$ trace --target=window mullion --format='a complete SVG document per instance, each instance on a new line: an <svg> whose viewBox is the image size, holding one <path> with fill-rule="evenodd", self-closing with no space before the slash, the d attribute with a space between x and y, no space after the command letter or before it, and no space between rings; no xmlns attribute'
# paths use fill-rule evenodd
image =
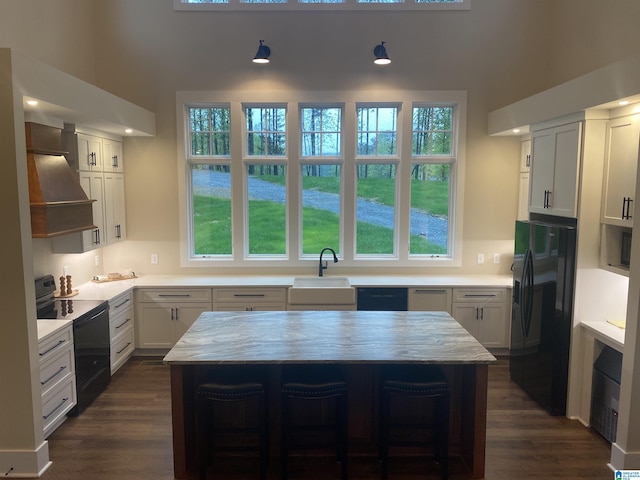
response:
<svg viewBox="0 0 640 480"><path fill-rule="evenodd" d="M232 208L232 231L233 259L238 262L244 258L245 246L245 238L249 236L245 226L245 213L248 207L245 202L246 196L244 192L244 183L243 146L246 128L244 115L241 103L234 101L231 105L231 154L232 158L231 165L231 186Z"/></svg>
<svg viewBox="0 0 640 480"><path fill-rule="evenodd" d="M412 109L410 105L406 103L400 111L398 122L398 126L400 134L399 149L400 162L399 163L397 181L396 204L398 240L398 258L401 262L407 260L409 256L410 238L410 214L411 198L412 138Z"/></svg>
<svg viewBox="0 0 640 480"><path fill-rule="evenodd" d="M356 219L356 201L357 193L355 172L356 168L355 160L356 156L357 134L356 102L347 102L344 107L344 118L343 127L344 131L343 146L344 158L343 179L341 189L341 193L343 200L342 204L341 225L341 231L344 232L342 240L344 244L341 249L345 261L351 262L354 258L356 249L355 241Z"/></svg>

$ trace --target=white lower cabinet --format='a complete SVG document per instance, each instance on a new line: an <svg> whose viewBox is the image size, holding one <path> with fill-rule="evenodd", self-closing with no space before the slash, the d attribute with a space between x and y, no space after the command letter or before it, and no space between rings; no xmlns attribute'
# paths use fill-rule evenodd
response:
<svg viewBox="0 0 640 480"><path fill-rule="evenodd" d="M113 375L132 355L135 349L134 318L134 313L133 296L130 290L114 298L109 301L110 335L111 374Z"/></svg>
<svg viewBox="0 0 640 480"><path fill-rule="evenodd" d="M236 288L217 288L213 289L213 311L279 311L286 310L286 288L254 287L238 287Z"/></svg>
<svg viewBox="0 0 640 480"><path fill-rule="evenodd" d="M509 288L455 288L453 292L452 315L465 329L487 348L508 348L510 335L510 302Z"/></svg>
<svg viewBox="0 0 640 480"><path fill-rule="evenodd" d="M76 404L77 400L75 374L75 368L72 325L71 324L54 335L39 342L38 346L40 362L40 375L44 437L46 438L66 419L66 415Z"/></svg>
<svg viewBox="0 0 640 480"><path fill-rule="evenodd" d="M426 288L410 288L408 294L408 311L443 311L451 313L452 299L452 288Z"/></svg>
<svg viewBox="0 0 640 480"><path fill-rule="evenodd" d="M140 289L136 291L135 335L137 348L146 349L171 349L180 338L203 312L212 310L211 295L211 288L155 288L153 289Z"/></svg>

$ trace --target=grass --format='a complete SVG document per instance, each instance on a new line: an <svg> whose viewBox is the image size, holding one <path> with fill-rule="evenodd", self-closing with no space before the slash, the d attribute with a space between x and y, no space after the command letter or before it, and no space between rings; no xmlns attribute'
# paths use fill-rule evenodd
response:
<svg viewBox="0 0 640 480"><path fill-rule="evenodd" d="M231 200L199 195L194 195L194 230L196 255L232 255L231 217ZM265 201L249 201L249 217L252 227L249 238L249 254L285 255L286 248L285 206ZM318 253L324 246L331 245L337 248L339 244L339 217L326 211L312 208L303 208L305 234L303 244L303 253ZM393 230L362 222L358 222L357 227L358 239L357 252L361 254L393 254ZM411 253L416 254L430 254L445 253L443 248L429 243L421 236L411 236Z"/></svg>

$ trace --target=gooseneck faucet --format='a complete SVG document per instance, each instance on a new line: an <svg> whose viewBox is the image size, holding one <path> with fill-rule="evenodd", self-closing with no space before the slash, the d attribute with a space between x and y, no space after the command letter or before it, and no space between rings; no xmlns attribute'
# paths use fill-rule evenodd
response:
<svg viewBox="0 0 640 480"><path fill-rule="evenodd" d="M323 266L322 260L324 252L326 251L330 251L333 255L333 262L336 263L338 262L338 259L334 250L331 248L326 247L322 250L320 254L319 265L319 276L322 277L323 275L323 270L328 268L328 262L325 262L325 265Z"/></svg>

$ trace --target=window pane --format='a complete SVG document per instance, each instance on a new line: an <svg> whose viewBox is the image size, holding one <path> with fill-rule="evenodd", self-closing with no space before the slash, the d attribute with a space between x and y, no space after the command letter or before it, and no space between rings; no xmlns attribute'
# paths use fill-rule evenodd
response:
<svg viewBox="0 0 640 480"><path fill-rule="evenodd" d="M357 222L356 233L356 254L378 254L389 255L395 252L394 236L395 222L395 214L396 166L392 164L379 165L369 164L360 164L357 168L357 191L356 218Z"/></svg>
<svg viewBox="0 0 640 480"><path fill-rule="evenodd" d="M286 108L259 108L248 107L245 109L247 138L246 145L246 154L249 156L284 156L286 153Z"/></svg>
<svg viewBox="0 0 640 480"><path fill-rule="evenodd" d="M448 236L450 183L451 164L423 164L413 163L411 173L410 248L410 254L419 255L436 255L448 253Z"/></svg>
<svg viewBox="0 0 640 480"><path fill-rule="evenodd" d="M379 155L395 155L397 152L397 123L398 109L395 107L358 107L357 112L358 140L357 151L358 155L372 156Z"/></svg>
<svg viewBox="0 0 640 480"><path fill-rule="evenodd" d="M432 155L452 155L452 147L451 143L453 132L452 125L453 111L453 107L417 107L413 109L413 122L412 154L417 155L429 156Z"/></svg>
<svg viewBox="0 0 640 480"><path fill-rule="evenodd" d="M342 108L306 108L301 108L302 130L302 156L340 156L341 152L341 133L342 125L341 120Z"/></svg>
<svg viewBox="0 0 640 480"><path fill-rule="evenodd" d="M340 244L340 206L341 202L340 191L341 165L302 165L301 169L302 177L302 254L319 254L322 248L329 246L338 252Z"/></svg>
<svg viewBox="0 0 640 480"><path fill-rule="evenodd" d="M231 255L232 251L231 218L231 184L230 167L225 165L191 165L191 175L193 215L193 250L195 255Z"/></svg>
<svg viewBox="0 0 640 480"><path fill-rule="evenodd" d="M247 215L249 255L286 255L286 167L282 165L251 165L247 166L247 174L248 210Z"/></svg>
<svg viewBox="0 0 640 480"><path fill-rule="evenodd" d="M230 109L227 107L200 107L200 108L189 108L191 145L191 156L226 156L230 155Z"/></svg>

